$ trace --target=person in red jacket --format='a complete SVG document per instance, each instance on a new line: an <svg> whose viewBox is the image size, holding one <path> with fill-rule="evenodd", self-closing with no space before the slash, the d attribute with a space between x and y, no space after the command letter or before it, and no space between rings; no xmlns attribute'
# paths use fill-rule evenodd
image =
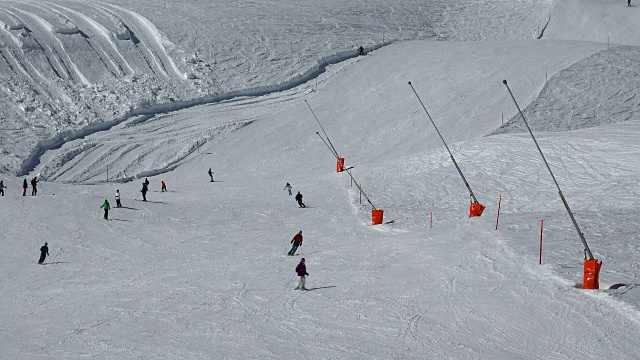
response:
<svg viewBox="0 0 640 360"><path fill-rule="evenodd" d="M161 192L166 192L167 190L166 185L164 181L161 181Z"/></svg>
<svg viewBox="0 0 640 360"><path fill-rule="evenodd" d="M294 236L290 243L293 244L291 249L288 253L289 256L294 256L296 251L299 246L301 246L303 240L302 231L298 231L300 232Z"/></svg>
<svg viewBox="0 0 640 360"><path fill-rule="evenodd" d="M296 270L296 272L300 278L298 286L294 289L299 290L307 290L305 286L305 281L306 281L305 277L309 275L306 270L305 260L303 257L300 262L297 266L295 272Z"/></svg>

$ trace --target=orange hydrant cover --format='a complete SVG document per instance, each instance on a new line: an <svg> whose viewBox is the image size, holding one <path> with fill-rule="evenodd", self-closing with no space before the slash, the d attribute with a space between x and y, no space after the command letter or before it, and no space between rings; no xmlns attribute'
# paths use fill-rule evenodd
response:
<svg viewBox="0 0 640 360"><path fill-rule="evenodd" d="M379 210L375 209L377 210L372 210L372 225L375 225L382 224L383 220L383 210Z"/></svg>
<svg viewBox="0 0 640 360"><path fill-rule="evenodd" d="M337 165L336 169L338 173L343 171L344 169L344 158L338 158L337 161Z"/></svg>
<svg viewBox="0 0 640 360"><path fill-rule="evenodd" d="M597 259L592 259L590 260L585 260L584 264L584 268L583 289L599 289L599 272L602 265L602 261L598 261Z"/></svg>
<svg viewBox="0 0 640 360"><path fill-rule="evenodd" d="M481 216L485 208L486 207L479 203L471 203L470 208L470 213L469 215L470 219L472 217Z"/></svg>

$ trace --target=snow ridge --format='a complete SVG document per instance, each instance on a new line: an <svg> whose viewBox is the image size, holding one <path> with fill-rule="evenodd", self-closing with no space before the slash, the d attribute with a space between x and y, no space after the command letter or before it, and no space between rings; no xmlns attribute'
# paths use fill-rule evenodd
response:
<svg viewBox="0 0 640 360"><path fill-rule="evenodd" d="M225 94L212 95L185 101L174 101L169 103L149 105L134 109L111 121L90 125L78 130L69 130L61 132L52 138L37 143L34 149L25 160L17 171L15 176L23 176L27 175L40 165L41 158L48 151L59 149L66 143L101 132L107 131L120 124L140 116L154 116L159 114L173 112L198 106L223 102L239 98L258 97L280 92L298 87L316 78L326 71L327 67L359 56L356 51L346 51L338 54L328 55L324 58L316 62L314 66L291 80L270 86L265 86L253 89L232 92ZM170 169L152 170L155 175ZM382 45L369 47L368 51L379 49ZM126 176L126 179L131 179L141 175ZM172 163L171 169L175 168Z"/></svg>

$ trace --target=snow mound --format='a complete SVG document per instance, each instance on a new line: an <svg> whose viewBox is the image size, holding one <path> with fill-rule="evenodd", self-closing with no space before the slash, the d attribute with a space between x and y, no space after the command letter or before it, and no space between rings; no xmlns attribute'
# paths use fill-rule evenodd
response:
<svg viewBox="0 0 640 360"><path fill-rule="evenodd" d="M564 69L550 78L537 98L522 110L531 128L536 131L554 132L588 128L608 124L640 119L640 69L637 65L640 54L640 48L631 46L618 46L599 52ZM493 133L526 132L525 124L520 120L520 115L516 115Z"/></svg>

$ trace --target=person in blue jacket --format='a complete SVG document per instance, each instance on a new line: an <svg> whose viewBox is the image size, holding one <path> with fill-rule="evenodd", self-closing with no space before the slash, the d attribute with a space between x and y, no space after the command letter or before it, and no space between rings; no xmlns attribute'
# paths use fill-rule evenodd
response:
<svg viewBox="0 0 640 360"><path fill-rule="evenodd" d="M4 189L7 188L4 184L2 180L0 180L0 195L3 196L4 196Z"/></svg>
<svg viewBox="0 0 640 360"><path fill-rule="evenodd" d="M285 186L284 190L288 190L288 195L291 196L292 196L292 186L287 182Z"/></svg>

